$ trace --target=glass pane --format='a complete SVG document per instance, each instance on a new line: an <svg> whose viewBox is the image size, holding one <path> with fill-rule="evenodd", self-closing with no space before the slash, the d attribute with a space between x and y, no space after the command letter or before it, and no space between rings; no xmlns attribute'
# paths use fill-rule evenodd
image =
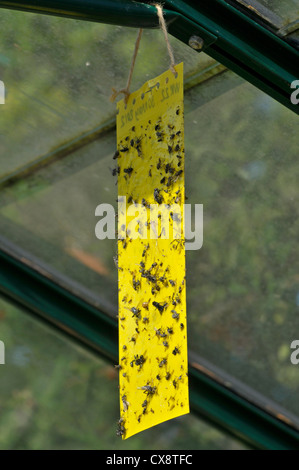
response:
<svg viewBox="0 0 299 470"><path fill-rule="evenodd" d="M201 250L187 252L187 288L190 350L245 387L249 395L258 394L258 401L274 409L278 404L290 418L299 414L297 395L299 380L299 370L290 361L290 344L296 337L298 318L298 269L297 257L298 219L297 215L298 137L297 116L232 73L227 72L188 90L185 95L186 169L186 188L189 204L202 203L204 207L204 245ZM112 158L115 146L115 133L112 131L94 142L1 191L0 196L1 235L55 269L78 283L79 290L83 287L110 311L117 311L117 271L113 261L116 245L114 240L99 241L95 237L95 207L102 202L116 204L116 185L110 170L115 163Z"/></svg>
<svg viewBox="0 0 299 470"><path fill-rule="evenodd" d="M82 132L88 132L113 116L115 112L115 104L110 101L112 86L119 90L125 86L137 35L137 29L117 27L95 23L6 10L1 9L0 24L0 79L4 81L6 92L6 106L1 106L0 123L0 180L9 174L17 171L28 163L48 158L62 145ZM168 65L168 57L163 34L158 30L146 30L143 35L132 81L132 89L137 88L150 77L162 73ZM200 54L171 37L170 41L174 49L177 63L184 60L186 76L195 69L200 69L213 62L207 55Z"/></svg>
<svg viewBox="0 0 299 470"><path fill-rule="evenodd" d="M189 110L186 120L186 153L188 160L186 171L186 189L190 204L202 203L204 207L204 244L200 251L187 253L187 281L190 348L229 374L290 412L299 415L298 391L299 383L299 368L290 363L291 343L296 338L299 326L298 307L298 278L299 268L297 252L299 231L298 214L298 177L299 173L298 152L298 117L290 111L250 85L242 82L235 88L219 94L217 89L234 80L234 75L229 72L201 87L195 88L188 94ZM210 100L205 102L201 96L210 92Z"/></svg>
<svg viewBox="0 0 299 470"><path fill-rule="evenodd" d="M117 450L162 449L174 450L185 449L246 449L243 445L191 415L185 416L165 423L124 441L116 436L118 414L118 375L114 367L96 357L89 355L82 349L58 335L23 312L0 298L0 338L5 343L6 361L5 365L0 365L1 388L0 393L0 449L4 450L91 449Z"/></svg>
<svg viewBox="0 0 299 470"><path fill-rule="evenodd" d="M89 290L102 297L100 304L113 310L117 297L117 270L113 260L117 249L115 240L98 240L95 235L95 226L98 219L94 216L97 205L104 202L114 205L116 210L117 188L110 169L116 165L112 158L115 150L115 133L111 132L100 139L37 172L31 177L25 178L0 192L0 218L1 234L20 247L29 252L61 274L71 277L75 281Z"/></svg>
<svg viewBox="0 0 299 470"><path fill-rule="evenodd" d="M234 0L232 1L240 4L248 8L251 14L257 14L261 18L267 22L271 24L277 29L284 27L296 21L298 21L299 17L299 0L283 0L285 1L277 0ZM231 0L226 1L231 2Z"/></svg>
<svg viewBox="0 0 299 470"><path fill-rule="evenodd" d="M259 0L260 3L281 17L287 25L288 24L299 19L299 0L289 0L285 1L277 0Z"/></svg>

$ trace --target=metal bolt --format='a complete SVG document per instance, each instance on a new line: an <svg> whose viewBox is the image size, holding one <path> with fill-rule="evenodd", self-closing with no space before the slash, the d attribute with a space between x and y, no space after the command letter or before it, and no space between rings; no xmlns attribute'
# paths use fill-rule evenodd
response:
<svg viewBox="0 0 299 470"><path fill-rule="evenodd" d="M188 43L190 47L196 50L200 50L202 49L204 45L204 41L201 37L197 36L193 35L195 36L191 36Z"/></svg>

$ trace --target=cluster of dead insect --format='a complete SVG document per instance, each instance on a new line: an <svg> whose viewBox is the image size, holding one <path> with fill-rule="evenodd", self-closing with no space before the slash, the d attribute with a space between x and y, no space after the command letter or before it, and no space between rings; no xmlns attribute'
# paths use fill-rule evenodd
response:
<svg viewBox="0 0 299 470"><path fill-rule="evenodd" d="M131 175L131 174L133 171L133 167L127 167L129 168L124 168L124 173L129 174L127 175Z"/></svg>
<svg viewBox="0 0 299 470"><path fill-rule="evenodd" d="M126 249L126 248L128 244L128 242L132 242L132 238L128 238L124 239L121 239L118 241L122 243L122 248L125 249ZM127 235L129 235L128 232Z"/></svg>
<svg viewBox="0 0 299 470"><path fill-rule="evenodd" d="M162 303L164 304L154 301L152 303L155 308L157 308L160 313L161 315L167 306L167 303Z"/></svg>
<svg viewBox="0 0 299 470"><path fill-rule="evenodd" d="M120 158L122 153L130 153L130 149L133 148L137 150L138 156L142 156L141 145L141 138L135 137L130 140L129 136L126 136L124 140L125 144L124 145L122 140L121 139L119 147L114 154L113 157L114 160ZM123 169L124 174L124 178L127 179L127 176L131 176L134 170L132 166L128 166L128 167ZM118 165L113 169L112 170L112 175L115 176L120 174L120 166ZM132 130L134 129L136 128L132 128Z"/></svg>
<svg viewBox="0 0 299 470"><path fill-rule="evenodd" d="M143 414L145 414L147 410L148 400L145 399L143 403L142 404L143 410Z"/></svg>
<svg viewBox="0 0 299 470"><path fill-rule="evenodd" d="M151 386L147 384L148 385L145 385L139 388L142 390L148 395L154 395L156 393L157 387L155 386Z"/></svg>
<svg viewBox="0 0 299 470"><path fill-rule="evenodd" d="M156 262L153 262L149 269L145 269L145 265L144 261L140 261L140 267L139 271L142 277L148 280L148 282L153 284L151 291L152 295L155 295L155 293L160 291L160 284L162 284L166 287L168 284L166 277L166 273L168 272L168 268L166 268L163 275L159 277L158 272L163 264L161 262L159 266ZM152 304L162 313L166 305L162 306L156 302ZM146 248L143 252L146 253Z"/></svg>
<svg viewBox="0 0 299 470"><path fill-rule="evenodd" d="M142 257L145 257L147 252L149 248L149 244L147 244L143 250L142 255Z"/></svg>
<svg viewBox="0 0 299 470"><path fill-rule="evenodd" d="M174 184L183 174L183 169L176 169L182 166L182 155L180 154L184 152L180 143L181 142L176 143L174 142L176 138L180 138L181 132L180 130L176 132L174 130L174 126L168 123L168 126L170 133L169 141L167 145L168 153L171 157L174 154L178 160L176 165L168 161L162 162L160 157L156 166L157 170L161 170L164 165L164 170L165 174L160 181L160 184L166 185L167 188ZM161 121L159 121L155 128L157 139L160 143L164 139L165 133L161 127ZM154 191L154 198L157 203L160 204L163 202L163 197L161 193L161 189L156 188ZM180 202L180 197L175 197L176 202Z"/></svg>
<svg viewBox="0 0 299 470"><path fill-rule="evenodd" d="M130 140L130 145L137 150L138 156L141 157L142 155L141 146L141 142L142 138L135 137Z"/></svg>
<svg viewBox="0 0 299 470"><path fill-rule="evenodd" d="M135 355L133 360L130 363L131 367L133 367L135 362L136 367L137 366L139 366L139 370L141 369L146 360L144 356L142 355Z"/></svg>
<svg viewBox="0 0 299 470"><path fill-rule="evenodd" d="M120 166L115 167L117 168L112 169L112 176L115 176L120 174Z"/></svg>
<svg viewBox="0 0 299 470"><path fill-rule="evenodd" d="M134 274L133 273L133 277L132 282L134 290L137 291L140 287L140 280L136 280L136 278Z"/></svg>
<svg viewBox="0 0 299 470"><path fill-rule="evenodd" d="M178 320L179 318L179 314L174 310L170 311L172 312L172 318Z"/></svg>
<svg viewBox="0 0 299 470"><path fill-rule="evenodd" d="M143 402L141 406L143 410L142 409L142 413L143 415L147 413L150 400L155 393L157 388L155 387L153 387L147 384L147 385L140 387L140 389L145 391L143 392L147 394L147 397ZM139 423L142 415L139 415L138 420ZM150 409L150 411L154 413L153 409Z"/></svg>
<svg viewBox="0 0 299 470"><path fill-rule="evenodd" d="M137 307L133 307L130 309L132 313L132 317L134 317L139 318L140 316L140 309L136 308Z"/></svg>
<svg viewBox="0 0 299 470"><path fill-rule="evenodd" d="M157 278L155 274L153 276L152 271L156 266L157 268L157 263L154 262L148 270L145 270L145 264L142 260L140 263L140 268L139 272L141 273L141 277L147 278L146 279L150 282L155 283L157 282Z"/></svg>
<svg viewBox="0 0 299 470"><path fill-rule="evenodd" d="M118 422L117 426L117 430L116 435L121 437L125 435L126 431L124 424L125 422L124 418L120 418L120 420Z"/></svg>
<svg viewBox="0 0 299 470"><path fill-rule="evenodd" d="M127 411L129 407L129 403L128 403L126 395L123 395L122 397L123 409L125 413Z"/></svg>
<svg viewBox="0 0 299 470"><path fill-rule="evenodd" d="M178 280L168 279L167 270L163 272L160 265L155 262L146 270L147 255L150 245L144 245L141 256L142 260L139 265L139 275L134 271L130 271L132 276L131 287L136 291L142 291L142 277L151 285L151 292L153 296L164 287L171 285L173 294L164 301L158 300L140 302L132 307L133 302L127 307L136 321L135 332L129 341L135 342L140 329L148 329L138 320L141 320L141 302L143 309L150 310L154 307L161 315L167 310L168 305L172 305L171 317L178 321L180 317L179 310L176 306L181 303L181 298L182 287L176 288ZM160 172L160 187L156 187L152 194L154 201L159 204L166 202L171 203L181 203L183 194L180 189L171 193L170 187L183 176L182 161L182 145L180 141L181 130L176 132L173 125L168 125L169 131L161 125L163 120L159 119L154 127L158 142L164 142L164 146L168 152L168 156L159 159L156 167ZM121 142L118 149L113 158L118 159L126 152L130 159L134 150L136 156L142 157L142 139L133 135L129 135ZM164 353L165 357L170 351L175 356L181 352L170 340L170 335L174 334L174 328L170 326L163 328L155 328L156 334L161 340L160 344L164 346ZM157 387L153 385L152 381L148 381L145 386L139 387L146 395L146 399L141 404L142 412L137 418L139 423L143 415L150 411L149 404L152 398L157 392ZM177 388L178 383L168 371L167 358L162 356L156 360L160 372L156 376L156 380L160 381L164 376L166 380L172 379L173 388ZM146 361L144 353L134 355L130 363L131 367L137 366L139 371ZM130 161L122 168L124 178L128 181L134 172L134 160ZM118 427L118 435L125 435L124 419L120 419ZM140 199L134 194L135 204L139 200L144 207L149 208L151 204L144 198ZM176 240L171 247L175 250L184 246L184 241ZM128 410L129 405L126 395L122 395L122 400L124 411ZM173 222L181 222L178 214L170 213ZM151 165L148 175L152 177L156 171L155 166ZM143 324L150 323L150 311L149 315L142 318ZM120 169L118 165L114 171L115 176L120 174ZM128 240L122 240L123 248L127 246ZM132 192L127 201L133 202ZM184 323L180 323L181 331L184 327ZM178 107L176 114L181 113ZM131 131L135 132L134 126ZM123 346L124 351L127 346ZM172 348L168 349L170 344Z"/></svg>
<svg viewBox="0 0 299 470"><path fill-rule="evenodd" d="M167 364L167 358L163 358L159 363L159 366L160 368Z"/></svg>
<svg viewBox="0 0 299 470"><path fill-rule="evenodd" d="M157 329L155 327L156 334L158 337L163 338L167 337L167 334L165 332L161 331L161 328Z"/></svg>
<svg viewBox="0 0 299 470"><path fill-rule="evenodd" d="M162 191L157 188L155 188L154 191L154 199L158 204L162 204L164 200L162 195L159 193Z"/></svg>

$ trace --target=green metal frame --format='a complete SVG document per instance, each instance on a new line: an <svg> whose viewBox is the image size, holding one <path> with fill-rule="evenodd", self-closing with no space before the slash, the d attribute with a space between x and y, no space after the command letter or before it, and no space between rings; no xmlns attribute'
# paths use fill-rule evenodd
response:
<svg viewBox="0 0 299 470"><path fill-rule="evenodd" d="M164 13L170 33L188 45L191 36L199 36L205 41L202 50L283 104L294 112L299 114L299 106L291 103L290 97L292 92L291 83L299 78L298 74L299 52L276 34L255 21L254 19L224 0L164 0ZM14 0L0 0L0 8L7 8L112 24L135 27L152 28L158 26L156 8L145 1L138 2L126 0L35 0L28 1Z"/></svg>
<svg viewBox="0 0 299 470"><path fill-rule="evenodd" d="M299 53L282 39L224 0L200 0L194 1L164 0L164 12L170 33L188 45L190 36L200 36L205 42L202 50L298 114L299 107L290 103L291 81L298 79L298 65ZM0 293L66 334L113 362L117 362L117 320L60 284L52 277L41 271L28 260L20 259L5 250L0 250ZM190 394L192 410L256 448L275 449L299 449L299 433L286 422L252 403L211 376L208 371L201 371L190 364ZM8 8L113 24L136 27L153 28L158 26L156 8L146 2L89 0L0 1L0 8Z"/></svg>
<svg viewBox="0 0 299 470"><path fill-rule="evenodd" d="M6 298L31 312L50 325L104 357L116 364L118 359L118 329L117 320L59 284L50 276L37 270L28 259L22 257L22 261L6 251L0 249L0 293ZM206 371L200 370L190 363L189 368L190 390L190 399L192 411L255 448L275 450L294 450L299 448L299 433L285 422L255 405L214 378Z"/></svg>

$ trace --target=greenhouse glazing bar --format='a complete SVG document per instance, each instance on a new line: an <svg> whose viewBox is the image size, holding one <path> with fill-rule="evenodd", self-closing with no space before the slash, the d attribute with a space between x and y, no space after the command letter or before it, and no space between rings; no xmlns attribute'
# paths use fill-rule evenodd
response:
<svg viewBox="0 0 299 470"><path fill-rule="evenodd" d="M190 37L197 36L203 39L204 43L202 50L299 115L299 106L291 102L292 84L298 77L299 52L282 39L224 0L199 0L195 1L167 0L164 3L164 13L168 26L169 32L184 43L189 44ZM36 0L26 1L0 0L0 8L5 8L67 17L85 20L125 26L151 28L159 26L155 7L145 2L113 0L109 1L99 0Z"/></svg>
<svg viewBox="0 0 299 470"><path fill-rule="evenodd" d="M118 340L117 321L102 311L57 283L52 276L46 274L43 269L43 274L33 266L29 259L22 256L22 261L14 256L6 250L0 249L0 293L9 300L17 304L85 346L116 364L118 355L117 348ZM211 377L206 373L199 370L190 363L189 368L191 410L214 424L252 446L259 449L282 450L299 449L299 433L283 421L260 408Z"/></svg>

